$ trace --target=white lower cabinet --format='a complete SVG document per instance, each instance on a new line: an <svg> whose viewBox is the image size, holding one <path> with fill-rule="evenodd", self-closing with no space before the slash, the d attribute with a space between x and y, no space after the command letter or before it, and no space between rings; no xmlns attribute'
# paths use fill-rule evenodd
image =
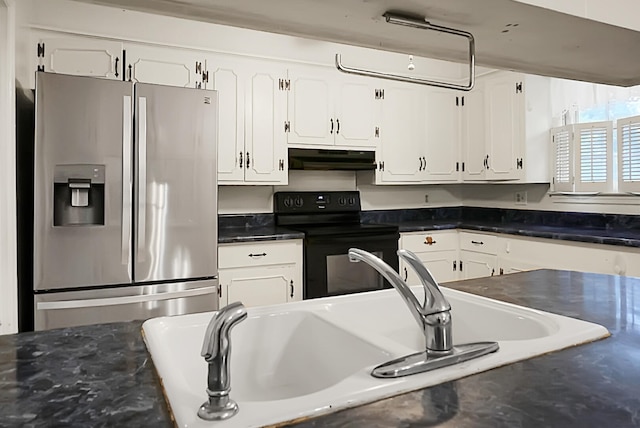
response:
<svg viewBox="0 0 640 428"><path fill-rule="evenodd" d="M494 235L461 231L459 232L460 254L460 263L459 267L461 279L469 279L496 275L497 258L498 238Z"/></svg>
<svg viewBox="0 0 640 428"><path fill-rule="evenodd" d="M458 279L458 233L454 230L448 231L435 231L403 233L400 239L399 248L406 249L415 253L424 264L439 283ZM401 258L400 263L400 275L411 285L417 285L421 283L414 271Z"/></svg>
<svg viewBox="0 0 640 428"><path fill-rule="evenodd" d="M219 245L219 303L221 307L233 302L240 301L247 307L286 303L292 301L298 301L302 299L302 240L286 240L284 241L272 241L224 244Z"/></svg>

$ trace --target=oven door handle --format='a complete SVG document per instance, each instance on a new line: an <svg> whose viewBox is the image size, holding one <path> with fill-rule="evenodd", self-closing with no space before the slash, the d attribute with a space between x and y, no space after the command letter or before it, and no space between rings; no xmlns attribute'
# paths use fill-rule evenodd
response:
<svg viewBox="0 0 640 428"><path fill-rule="evenodd" d="M357 248L359 243L386 242L393 241L397 242L399 238L399 233L364 235L345 235L315 236L306 238L308 246L317 243L328 244L346 244Z"/></svg>

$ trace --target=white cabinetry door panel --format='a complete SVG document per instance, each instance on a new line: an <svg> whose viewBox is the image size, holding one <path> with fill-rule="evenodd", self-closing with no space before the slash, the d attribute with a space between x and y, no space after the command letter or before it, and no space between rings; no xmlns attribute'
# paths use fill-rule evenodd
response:
<svg viewBox="0 0 640 428"><path fill-rule="evenodd" d="M460 253L460 266L462 278L467 279L492 276L496 273L495 270L497 262L497 255L487 254L461 250Z"/></svg>
<svg viewBox="0 0 640 428"><path fill-rule="evenodd" d="M383 182L418 182L424 180L426 173L424 166L426 155L426 128L424 116L426 100L424 90L413 85L407 84L395 84L385 86L385 90L380 130L379 162L384 162L381 177Z"/></svg>
<svg viewBox="0 0 640 428"><path fill-rule="evenodd" d="M380 100L375 99L375 87L373 79L358 77L357 79L341 76L342 80L338 83L335 113L336 128L335 137L335 144L340 146L359 147L375 147L376 143L375 130L380 118Z"/></svg>
<svg viewBox="0 0 640 428"><path fill-rule="evenodd" d="M293 280L295 269L293 265L279 266L251 267L240 269L233 269L228 272L221 270L220 275L220 283L223 288L222 293L224 305L238 301L249 307L285 303L296 299L296 288Z"/></svg>
<svg viewBox="0 0 640 428"><path fill-rule="evenodd" d="M219 59L207 58L207 68L213 89L218 91L219 108L218 129L218 181L244 181L244 87L239 66L235 63Z"/></svg>
<svg viewBox="0 0 640 428"><path fill-rule="evenodd" d="M285 131L287 97L285 92L279 89L279 81L285 77L288 71L284 68L273 68L264 64L256 63L249 75L246 86L245 159L245 182L275 182L281 184L288 184L288 172L287 137Z"/></svg>
<svg viewBox="0 0 640 428"><path fill-rule="evenodd" d="M458 279L457 266L457 250L450 250L445 251L416 254L438 283L453 281ZM400 273L409 285L417 285L421 284L420 280L413 269L401 259L400 269Z"/></svg>
<svg viewBox="0 0 640 428"><path fill-rule="evenodd" d="M455 104L457 97L459 105L460 99L454 91L428 90L427 97L425 121L427 125L426 134L426 158L425 167L428 180L455 181L459 179L459 159L460 155L459 148L460 106ZM455 167L458 161L458 168Z"/></svg>
<svg viewBox="0 0 640 428"><path fill-rule="evenodd" d="M289 111L288 116L290 124L290 131L288 137L288 144L322 145L329 146L334 145L334 132L338 129L334 119L334 100L333 88L326 71L302 68L289 69L289 78L290 86L288 107Z"/></svg>
<svg viewBox="0 0 640 428"><path fill-rule="evenodd" d="M462 107L461 145L463 154L462 159L463 164L462 168L463 180L485 180L485 167L484 161L486 154L484 93L481 84L478 84L475 89L463 95L464 103Z"/></svg>
<svg viewBox="0 0 640 428"><path fill-rule="evenodd" d="M522 87L522 81L517 79L522 76L510 73L486 80L485 85L486 137L487 149L486 165L488 179L517 179L521 170L517 168L517 161L521 154L524 136L522 132L523 100L522 90L517 90Z"/></svg>
<svg viewBox="0 0 640 428"><path fill-rule="evenodd" d="M42 54L41 58L44 71L65 74L114 79L122 79L122 54L123 46L121 42L96 38L67 36L56 38L38 38L38 49Z"/></svg>
<svg viewBox="0 0 640 428"><path fill-rule="evenodd" d="M204 68L204 55L195 51L138 44L125 44L127 64L126 77L130 81L193 88L202 87L202 72Z"/></svg>

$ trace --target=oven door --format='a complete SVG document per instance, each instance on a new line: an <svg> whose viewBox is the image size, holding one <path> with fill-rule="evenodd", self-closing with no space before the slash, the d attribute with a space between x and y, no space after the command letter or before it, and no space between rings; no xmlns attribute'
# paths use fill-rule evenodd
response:
<svg viewBox="0 0 640 428"><path fill-rule="evenodd" d="M397 254L399 233L386 233L378 235L344 235L316 236L305 239L305 284L303 296L307 299L391 288L390 284L374 269L365 263L360 262L356 263L349 261L348 252L349 248L358 248L372 253L382 259L397 272L399 263Z"/></svg>

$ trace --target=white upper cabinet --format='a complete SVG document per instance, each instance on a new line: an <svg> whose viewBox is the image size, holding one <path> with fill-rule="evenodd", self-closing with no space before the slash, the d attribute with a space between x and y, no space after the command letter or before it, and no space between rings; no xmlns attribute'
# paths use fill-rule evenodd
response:
<svg viewBox="0 0 640 428"><path fill-rule="evenodd" d="M425 90L420 86L404 83L387 83L384 87L384 98L382 102L382 117L379 132L380 141L376 157L378 164L376 172L376 184L395 183L414 183L423 181L427 178L426 163L427 150L426 145L426 133L427 127L425 120L426 104L427 100Z"/></svg>
<svg viewBox="0 0 640 428"><path fill-rule="evenodd" d="M348 148L374 148L376 144L376 126L379 116L379 103L375 101L376 90L373 79L343 75L337 71L318 67L291 67L289 71L289 77L285 84L289 94L288 113L289 128L288 143L292 145L305 146L336 146Z"/></svg>
<svg viewBox="0 0 640 428"><path fill-rule="evenodd" d="M253 183L288 184L288 174L287 135L285 130L287 115L287 95L285 91L280 89L280 82L286 78L287 72L285 66L272 64L265 62L257 61L249 64L249 71L245 85L246 90L245 99L245 181Z"/></svg>
<svg viewBox="0 0 640 428"><path fill-rule="evenodd" d="M453 90L429 89L427 94L425 122L426 126L426 150L425 169L428 180L441 181L459 181L461 164L460 159L460 135L461 97Z"/></svg>
<svg viewBox="0 0 640 428"><path fill-rule="evenodd" d="M221 184L288 184L288 166L286 132L285 133L287 96L281 84L286 79L287 71L284 66L266 61L237 59L226 55L207 55L206 60L206 74L213 89L217 90L219 99L218 164L218 179Z"/></svg>
<svg viewBox="0 0 640 428"><path fill-rule="evenodd" d="M460 96L462 117L461 122L461 136L460 141L462 152L462 163L461 167L463 179L471 181L476 180L485 180L485 161L486 151L484 95L482 83L478 83L473 90Z"/></svg>
<svg viewBox="0 0 640 428"><path fill-rule="evenodd" d="M524 137L522 125L522 120L524 113L523 76L519 74L507 73L501 73L498 75L489 77L484 83L485 96L486 144L486 155L483 162L486 167L486 179L518 179L522 170L520 166L522 149L524 142Z"/></svg>
<svg viewBox="0 0 640 428"><path fill-rule="evenodd" d="M206 88L206 79L204 54L201 52L183 49L152 46L143 44L125 43L126 63L125 76L128 81L194 88Z"/></svg>
<svg viewBox="0 0 640 428"><path fill-rule="evenodd" d="M33 38L35 42L37 55L36 60L36 68L43 71L74 75L96 77L111 79L122 79L122 58L123 44L118 41L90 37L74 36L55 37L42 33L34 33Z"/></svg>
<svg viewBox="0 0 640 428"><path fill-rule="evenodd" d="M496 72L479 79L475 89L463 96L461 140L464 166L463 177L465 181L505 180L525 182L549 182L548 163L549 150L548 135L551 124L551 111L549 78L509 72Z"/></svg>

